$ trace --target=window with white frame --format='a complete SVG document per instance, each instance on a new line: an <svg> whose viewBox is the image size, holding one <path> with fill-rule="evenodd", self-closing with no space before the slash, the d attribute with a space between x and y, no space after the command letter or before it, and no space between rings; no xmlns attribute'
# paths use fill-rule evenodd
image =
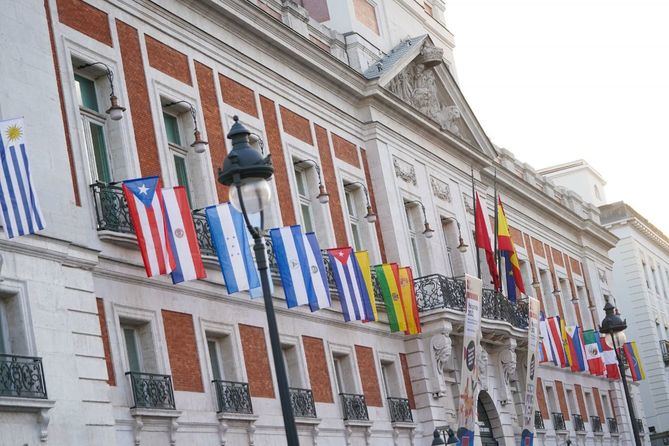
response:
<svg viewBox="0 0 669 446"><path fill-rule="evenodd" d="M454 219L447 217L442 217L441 220L443 233L446 244L446 262L450 275L454 277L464 276L465 272L464 258L462 253L458 250L460 243L460 234L457 227L457 223Z"/></svg>
<svg viewBox="0 0 669 446"><path fill-rule="evenodd" d="M188 164L188 147L183 138L184 133L183 124L183 113L178 113L177 107L170 107L170 111L163 110L163 120L171 158L174 168L175 177L176 184L185 188L190 203L192 203L190 179Z"/></svg>
<svg viewBox="0 0 669 446"><path fill-rule="evenodd" d="M151 323L147 321L125 320L121 320L120 326L122 334L127 366L130 372L157 373L161 371L157 360L153 335L151 328Z"/></svg>
<svg viewBox="0 0 669 446"><path fill-rule="evenodd" d="M381 359L381 372L385 392L387 398L397 398L401 397L402 391L399 374L397 370L397 362L386 359Z"/></svg>
<svg viewBox="0 0 669 446"><path fill-rule="evenodd" d="M294 170L296 183L301 224L304 232L310 232L314 231L314 215L312 211L312 198L315 194L311 193L308 172L312 169L300 166L296 166Z"/></svg>
<svg viewBox="0 0 669 446"><path fill-rule="evenodd" d="M338 352L334 352L332 356L335 376L335 381L337 388L337 394L347 393L349 394L356 393L355 381L351 378L354 376L354 368L351 355Z"/></svg>
<svg viewBox="0 0 669 446"><path fill-rule="evenodd" d="M578 304L582 315L587 315L589 311L588 306L589 302L588 301L587 292L584 286L577 286L576 290L578 298ZM592 317L586 317L582 318L584 327L581 328L584 330L593 328L592 325Z"/></svg>
<svg viewBox="0 0 669 446"><path fill-rule="evenodd" d="M551 413L555 413L560 412L557 407L556 401L555 392L552 386L547 385L546 388L546 395L548 402L549 409Z"/></svg>
<svg viewBox="0 0 669 446"><path fill-rule="evenodd" d="M572 301L572 297L569 282L564 278L559 278L560 290L560 296L564 305L563 306L565 310L565 316L567 325L576 325L577 323L576 315L574 306Z"/></svg>
<svg viewBox="0 0 669 446"><path fill-rule="evenodd" d="M365 208L361 198L361 189L353 186L345 186L345 195L349 224L353 245L356 250L361 250L368 249L366 221L365 222L363 213Z"/></svg>
<svg viewBox="0 0 669 446"><path fill-rule="evenodd" d="M234 341L231 335L214 332L206 332L207 351L209 355L212 380L231 381L237 381L242 378L238 375L236 365L237 361L235 356Z"/></svg>
<svg viewBox="0 0 669 446"><path fill-rule="evenodd" d="M302 377L302 370L300 356L299 352L295 344L290 344L286 343L281 345L282 352L289 386L293 388L304 388L304 383Z"/></svg>
<svg viewBox="0 0 669 446"><path fill-rule="evenodd" d="M409 204L405 204L405 212L408 228L409 241L412 259L412 264L415 278L423 275L423 266L422 262L419 237L420 225L420 210L417 205Z"/></svg>
<svg viewBox="0 0 669 446"><path fill-rule="evenodd" d="M19 293L9 292L0 292L0 354L13 355L30 355L31 351L27 329L26 321L23 304L25 304Z"/></svg>
<svg viewBox="0 0 669 446"><path fill-rule="evenodd" d="M551 279L548 270L544 269L539 269L539 276L541 287L542 294L546 310L548 313L547 317L557 315L556 311L555 298L553 295L553 290L551 284Z"/></svg>

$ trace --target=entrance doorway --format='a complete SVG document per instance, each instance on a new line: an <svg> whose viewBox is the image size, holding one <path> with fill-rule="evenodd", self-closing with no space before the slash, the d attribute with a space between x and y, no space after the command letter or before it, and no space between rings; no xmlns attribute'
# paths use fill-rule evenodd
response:
<svg viewBox="0 0 669 446"><path fill-rule="evenodd" d="M478 415L478 421L481 445L482 446L498 446L499 444L495 438L493 433L493 429L491 425L489 417L484 405L480 397L479 397L477 405Z"/></svg>

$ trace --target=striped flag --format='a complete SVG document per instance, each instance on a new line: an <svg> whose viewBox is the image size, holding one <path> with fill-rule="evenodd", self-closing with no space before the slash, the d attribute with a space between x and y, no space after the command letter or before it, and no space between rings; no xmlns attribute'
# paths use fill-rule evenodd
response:
<svg viewBox="0 0 669 446"><path fill-rule="evenodd" d="M550 335L548 339L551 347L554 352L560 366L564 368L569 366L569 362L566 354L562 340L561 320L559 316L554 316L547 319L548 330Z"/></svg>
<svg viewBox="0 0 669 446"><path fill-rule="evenodd" d="M45 225L34 186L31 178L30 169L27 153L24 123L22 118L0 121L0 160L1 164L0 181L0 206L2 210L2 218L7 238L12 238L28 234L32 234L44 229Z"/></svg>
<svg viewBox="0 0 669 446"><path fill-rule="evenodd" d="M540 345L540 351L542 355L541 362L551 362L555 365L558 365L557 356L554 346L554 342L550 331L548 327L548 323L543 312L541 312L540 331L542 339Z"/></svg>
<svg viewBox="0 0 669 446"><path fill-rule="evenodd" d="M411 267L400 267L399 270L400 295L405 316L407 327L405 331L406 334L417 334L422 332L421 328L418 310L416 302L416 297Z"/></svg>
<svg viewBox="0 0 669 446"><path fill-rule="evenodd" d="M162 188L165 215L168 229L168 236L175 261L175 267L171 274L174 285L186 281L205 278L206 274L203 264L186 191L183 186L169 188Z"/></svg>
<svg viewBox="0 0 669 446"><path fill-rule="evenodd" d="M313 292L309 297L309 305L312 312L316 311L323 308L327 308L331 306L328 281L321 250L315 232L310 232L303 235L305 239L305 246L313 290Z"/></svg>
<svg viewBox="0 0 669 446"><path fill-rule="evenodd" d="M583 339L585 346L586 356L590 373L594 375L604 375L605 368L601 353L602 348L600 342L600 338L599 333L594 330L585 330L583 333Z"/></svg>
<svg viewBox="0 0 669 446"><path fill-rule="evenodd" d="M498 196L498 238L499 250L505 261L505 274L507 289L507 293L509 298L512 302L516 302L516 288L524 295L525 290L519 263L515 248L511 236L501 199Z"/></svg>
<svg viewBox="0 0 669 446"><path fill-rule="evenodd" d="M628 366L630 370L633 381L639 381L645 379L645 372L643 368L637 346L635 341L631 341L624 344L623 349L624 354L626 358Z"/></svg>
<svg viewBox="0 0 669 446"><path fill-rule="evenodd" d="M164 204L161 191L160 180L157 176L149 177L124 181L122 186L127 203L131 219L137 238L143 260L148 277L166 274L172 272L175 267L175 262L168 238L167 222L164 216Z"/></svg>
<svg viewBox="0 0 669 446"><path fill-rule="evenodd" d="M602 336L600 339L600 343L602 347L602 358L604 362L606 369L606 375L609 379L614 380L620 379L620 374L618 362L616 355L616 353L610 345L606 341L606 337Z"/></svg>
<svg viewBox="0 0 669 446"><path fill-rule="evenodd" d="M209 227L213 245L215 249L228 294L254 289L260 287L259 275L250 249L248 233L244 221L243 215L228 203L223 203L218 205L210 206L205 209L205 214Z"/></svg>
<svg viewBox="0 0 669 446"><path fill-rule="evenodd" d="M344 315L345 321L358 320L362 321L371 320L374 316L363 275L355 255L351 247L328 249L328 257Z"/></svg>
<svg viewBox="0 0 669 446"><path fill-rule="evenodd" d="M399 282L399 269L396 263L390 264L375 265L376 275L385 304L390 326L391 332L407 330L406 318L400 295L401 292Z"/></svg>
<svg viewBox="0 0 669 446"><path fill-rule="evenodd" d="M370 260L368 251L358 251L354 253L358 262L369 298L370 304L372 310L373 318L365 320L365 322L374 321L374 320L378 321L378 316L375 298L375 294L372 280Z"/></svg>
<svg viewBox="0 0 669 446"><path fill-rule="evenodd" d="M585 350L581 339L579 326L570 326L566 328L567 342L569 346L570 361L571 365L571 370L575 372L580 371L588 371L587 362L585 356Z"/></svg>

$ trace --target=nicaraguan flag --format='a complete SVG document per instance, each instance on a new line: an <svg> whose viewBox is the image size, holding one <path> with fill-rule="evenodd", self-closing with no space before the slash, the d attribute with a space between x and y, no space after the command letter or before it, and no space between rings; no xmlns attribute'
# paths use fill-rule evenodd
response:
<svg viewBox="0 0 669 446"><path fill-rule="evenodd" d="M215 248L227 290L229 294L260 287L259 275L250 249L247 232L243 216L227 202L219 205L210 206L205 209L205 215L209 225L212 242Z"/></svg>
<svg viewBox="0 0 669 446"><path fill-rule="evenodd" d="M31 176L26 147L25 128L22 117L21 118L0 121L0 162L1 166L0 179L0 205L4 227L8 238L12 238L28 234L33 234L45 227L43 218Z"/></svg>
<svg viewBox="0 0 669 446"><path fill-rule="evenodd" d="M171 188L163 188L162 192L164 203L164 209L168 230L168 235L175 261L175 269L170 273L174 284L186 281L205 278L206 274L203 263L185 188L181 186Z"/></svg>
<svg viewBox="0 0 669 446"><path fill-rule="evenodd" d="M363 275L352 248L351 247L331 249L328 250L329 259L342 308L346 322L353 320L370 320L374 317Z"/></svg>

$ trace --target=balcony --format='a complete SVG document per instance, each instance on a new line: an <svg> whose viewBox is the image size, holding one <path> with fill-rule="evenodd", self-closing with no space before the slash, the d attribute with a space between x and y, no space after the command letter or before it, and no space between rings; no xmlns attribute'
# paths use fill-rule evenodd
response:
<svg viewBox="0 0 669 446"><path fill-rule="evenodd" d="M294 417L299 418L316 418L317 416L312 390L308 389L294 388L289 388L290 396L290 400L293 411Z"/></svg>
<svg viewBox="0 0 669 446"><path fill-rule="evenodd" d="M552 413L553 424L554 430L559 431L563 431L567 430L563 414L561 413Z"/></svg>
<svg viewBox="0 0 669 446"><path fill-rule="evenodd" d="M0 396L22 398L47 399L47 394L43 370L42 359L34 357L0 354Z"/></svg>
<svg viewBox="0 0 669 446"><path fill-rule="evenodd" d="M368 421L369 417L366 403L364 395L340 393L343 411L343 420L360 421Z"/></svg>
<svg viewBox="0 0 669 446"><path fill-rule="evenodd" d="M217 413L252 414L253 410L248 384L241 382L214 380L213 383L215 387L218 406Z"/></svg>
<svg viewBox="0 0 669 446"><path fill-rule="evenodd" d="M618 434L618 427L617 420L614 418L607 418L607 422L609 433L614 434Z"/></svg>
<svg viewBox="0 0 669 446"><path fill-rule="evenodd" d="M409 400L404 398L396 398L391 397L387 398L389 410L390 412L391 422L396 423L413 423L413 419L411 409L409 404Z"/></svg>
<svg viewBox="0 0 669 446"><path fill-rule="evenodd" d="M603 431L602 424L601 420L599 416L591 416L590 418L591 422L592 430L595 433L602 433Z"/></svg>
<svg viewBox="0 0 669 446"><path fill-rule="evenodd" d="M665 365L669 365L669 341L667 340L660 340L659 342L662 355Z"/></svg>
<svg viewBox="0 0 669 446"><path fill-rule="evenodd" d="M449 309L463 312L465 308L465 284L463 279L449 278L439 274L434 274L414 279L416 291L418 311L423 312L438 309ZM526 329L528 325L528 311L527 304L523 302L513 303L501 293L488 289L484 289L482 299L482 318L506 322L517 328Z"/></svg>
<svg viewBox="0 0 669 446"><path fill-rule="evenodd" d="M540 411L536 410L538 411L535 411L534 421L535 429L540 430L545 430L544 420L542 415Z"/></svg>
<svg viewBox="0 0 669 446"><path fill-rule="evenodd" d="M583 419L581 415L579 414L572 414L574 431L579 432L583 432L585 431L585 427Z"/></svg>
<svg viewBox="0 0 669 446"><path fill-rule="evenodd" d="M171 377L172 376L166 375L136 372L127 372L125 376L129 376L134 403L134 406L130 409L151 409L176 410Z"/></svg>

